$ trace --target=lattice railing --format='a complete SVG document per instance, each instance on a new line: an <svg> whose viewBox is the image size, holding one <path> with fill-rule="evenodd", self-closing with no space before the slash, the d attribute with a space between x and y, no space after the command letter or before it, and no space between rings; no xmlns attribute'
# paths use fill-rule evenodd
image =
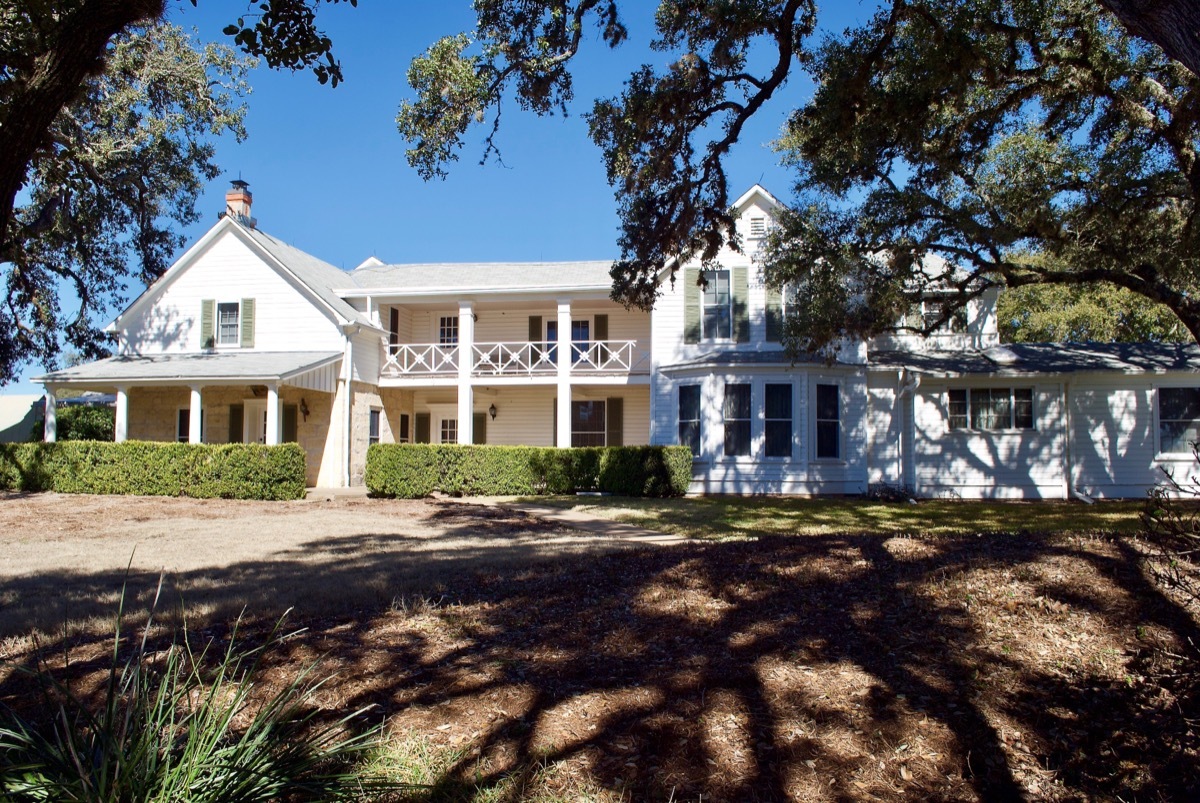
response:
<svg viewBox="0 0 1200 803"><path fill-rule="evenodd" d="M388 346L386 359L383 368L384 374L416 375L456 374L458 369L458 351L458 345L426 344L401 344Z"/></svg>

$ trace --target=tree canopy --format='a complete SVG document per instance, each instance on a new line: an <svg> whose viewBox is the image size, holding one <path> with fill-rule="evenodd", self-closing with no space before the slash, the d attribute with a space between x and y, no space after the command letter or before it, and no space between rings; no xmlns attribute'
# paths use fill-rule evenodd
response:
<svg viewBox="0 0 1200 803"><path fill-rule="evenodd" d="M996 312L1001 342L1151 342L1184 343L1194 340L1189 332L1169 309L1123 288L1102 282L1088 285L1031 285L1001 291Z"/></svg>
<svg viewBox="0 0 1200 803"><path fill-rule="evenodd" d="M723 162L745 123L800 68L815 77L818 91L797 108L778 147L798 172L797 205L785 214L763 262L769 284L799 289L788 342L799 351L831 348L843 337L865 337L903 326L911 301L932 286L947 295L946 318L991 287L1108 282L1168 306L1193 333L1200 330L1193 217L1200 172L1196 160L1198 102L1196 74L1141 37L1172 39L1171 21L1191 18L1188 3L1107 2L1117 16L1086 0L892 0L866 25L814 42L815 4L804 0L661 0L655 14L655 50L671 55L666 70L644 65L630 76L620 96L595 101L588 118L592 138L602 151L622 218L621 257L613 267L614 299L649 309L660 292L658 277L691 257L711 261L724 241L736 241ZM402 106L396 122L411 145L409 160L426 178L440 175L457 156L472 125L490 125L484 156L494 150L504 96L540 115L562 110L574 93L569 66L589 25L610 48L626 39L617 0L476 0L477 29L441 40L414 61L408 76L417 96ZM1187 36L1172 38L1181 59L1195 57ZM948 257L950 268L930 270L930 252Z"/></svg>

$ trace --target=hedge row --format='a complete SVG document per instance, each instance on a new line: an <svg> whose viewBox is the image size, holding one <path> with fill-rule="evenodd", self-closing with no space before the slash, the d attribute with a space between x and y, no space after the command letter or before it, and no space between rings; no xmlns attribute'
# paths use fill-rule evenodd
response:
<svg viewBox="0 0 1200 803"><path fill-rule="evenodd" d="M527 447L408 444L374 444L368 450L365 480L371 495L404 498L421 498L437 490L452 495L530 495L596 491L626 496L661 497L683 495L691 479L692 455L686 446L653 446L562 449Z"/></svg>
<svg viewBox="0 0 1200 803"><path fill-rule="evenodd" d="M0 489L31 491L54 491L63 493L124 494L267 500L301 499L305 495L305 453L297 443L268 447L260 444L190 444L130 441L122 442L72 441L51 443L0 444Z"/></svg>

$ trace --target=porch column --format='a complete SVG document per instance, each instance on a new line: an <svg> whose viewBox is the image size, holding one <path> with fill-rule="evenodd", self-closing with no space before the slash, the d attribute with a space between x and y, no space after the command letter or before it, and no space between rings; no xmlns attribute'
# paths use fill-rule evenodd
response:
<svg viewBox="0 0 1200 803"><path fill-rule="evenodd" d="M189 443L198 444L202 442L201 434L202 420L202 396L200 386L191 386L190 391L189 416Z"/></svg>
<svg viewBox="0 0 1200 803"><path fill-rule="evenodd" d="M459 305L459 330L457 431L457 443L470 445L473 441L473 389L471 382L474 352L474 326L475 322L473 302L461 301Z"/></svg>
<svg viewBox="0 0 1200 803"><path fill-rule="evenodd" d="M569 448L571 444L571 373L573 358L571 336L571 299L559 299L557 306L557 422L557 448Z"/></svg>
<svg viewBox="0 0 1200 803"><path fill-rule="evenodd" d="M123 386L119 386L116 390L114 433L114 438L115 442L123 442L127 440L128 436L128 389Z"/></svg>
<svg viewBox="0 0 1200 803"><path fill-rule="evenodd" d="M269 445L278 445L281 441L281 411L278 387L270 383L267 387L267 407L265 441Z"/></svg>
<svg viewBox="0 0 1200 803"><path fill-rule="evenodd" d="M46 442L55 442L57 437L56 408L56 399L53 390L50 386L46 386L44 400L45 407L44 420L43 440Z"/></svg>

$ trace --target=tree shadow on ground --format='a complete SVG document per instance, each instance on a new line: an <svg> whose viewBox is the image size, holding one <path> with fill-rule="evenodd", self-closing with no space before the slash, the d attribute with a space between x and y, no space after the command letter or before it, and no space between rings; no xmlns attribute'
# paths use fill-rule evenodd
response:
<svg viewBox="0 0 1200 803"><path fill-rule="evenodd" d="M531 562L517 545L482 572L469 554L422 553L431 571L417 579L389 553L347 547L313 538L305 561L266 561L174 580L181 588L206 586L227 603L210 605L203 624L220 633L232 609L273 596L275 607L297 600L309 636L291 641L270 659L278 671L324 654L342 676L330 705L338 711L375 703L401 727L462 748L438 781L448 800L467 787L498 788L531 767L561 761L600 785L640 799L728 801L914 799L1003 801L1027 798L1196 799L1196 744L1180 714L1194 716L1194 700L1162 700L1160 688L1140 677L1138 632L1167 647L1200 640L1196 621L1144 580L1134 551L1120 541L1026 534L931 538L844 535L785 537L568 556ZM39 583L101 589L115 578L42 575ZM387 599L438 593L420 612L387 610ZM319 581L321 589L342 589L352 605L303 598ZM461 514L464 534L496 520ZM10 677L0 696L18 693Z"/></svg>

